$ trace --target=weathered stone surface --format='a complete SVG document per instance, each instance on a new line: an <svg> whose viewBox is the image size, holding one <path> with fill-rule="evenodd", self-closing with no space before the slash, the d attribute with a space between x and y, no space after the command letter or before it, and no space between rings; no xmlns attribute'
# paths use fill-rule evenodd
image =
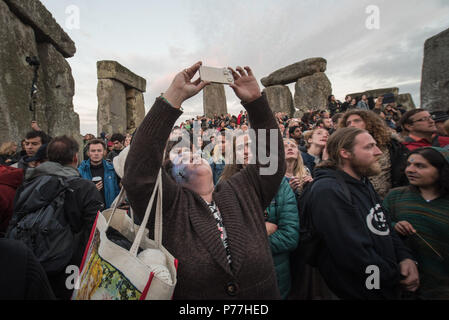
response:
<svg viewBox="0 0 449 320"><path fill-rule="evenodd" d="M57 50L63 54L66 58L75 56L76 48L74 43L71 39L64 31L56 21L51 14L39 0L2 0L7 3L13 13L21 20L32 27L35 31L38 42L51 42Z"/></svg>
<svg viewBox="0 0 449 320"><path fill-rule="evenodd" d="M36 107L45 111L45 118L37 122L42 123L46 123L46 129L49 134L54 137L66 134L66 135L73 136L79 135L80 127L79 115L74 112L73 102L74 90L74 81L70 65L60 53L50 43L40 43L38 46L39 58L41 65L41 71L39 79L38 86L43 92L38 98Z"/></svg>
<svg viewBox="0 0 449 320"><path fill-rule="evenodd" d="M280 69L272 73L267 77L261 79L261 83L266 87L277 85L284 85L296 82L299 79L308 76L312 75L318 72L326 72L327 62L324 58L310 58L305 60L304 60Z"/></svg>
<svg viewBox="0 0 449 320"><path fill-rule="evenodd" d="M121 82L128 87L134 88L142 92L146 92L146 80L132 72L128 69L119 63L115 61L103 61L97 61L97 75L98 79L111 79L116 80Z"/></svg>
<svg viewBox="0 0 449 320"><path fill-rule="evenodd" d="M6 141L13 141L20 142L31 129L30 124L34 114L29 108L31 98L30 92L35 70L26 61L26 57L36 56L40 63L38 71L37 92L35 99L36 119L41 129L53 137L66 134L75 138L82 147L82 138L79 132L79 116L74 112L72 100L74 93L74 82L69 65L60 49L56 49L50 37L42 37L42 30L28 20L24 16L26 12L22 12L18 17L13 13L19 10L12 10L4 1L0 0L0 114L0 143ZM45 8L37 1L8 1L8 3L14 3L22 10L35 10L40 12L27 12L30 16L50 19L45 22L51 30L56 30L59 26L50 26L54 21L45 16Z"/></svg>
<svg viewBox="0 0 449 320"><path fill-rule="evenodd" d="M305 112L300 110L296 110L293 116L293 118L297 119L301 119L303 116Z"/></svg>
<svg viewBox="0 0 449 320"><path fill-rule="evenodd" d="M412 94L407 93L406 94L402 94L398 95L396 99L396 103L399 104L403 105L406 109L407 110L411 110L416 108L415 104L411 95Z"/></svg>
<svg viewBox="0 0 449 320"><path fill-rule="evenodd" d="M448 101L449 93L449 28L431 38L427 39L424 46L424 59L422 71L421 94L421 107L430 111L430 112L443 111L449 111L449 105Z"/></svg>
<svg viewBox="0 0 449 320"><path fill-rule="evenodd" d="M32 119L32 113L28 108L30 100L30 90L34 73L32 69L25 60L27 56L37 56L37 49L34 32L31 27L25 25L11 12L6 4L0 0L0 109L0 142L11 141L19 142L31 128L30 123Z"/></svg>
<svg viewBox="0 0 449 320"><path fill-rule="evenodd" d="M98 101L97 122L98 136L102 131L107 134L120 133L125 133L127 128L126 97L125 87L122 83L115 80L107 79L101 79L98 81L97 92Z"/></svg>
<svg viewBox="0 0 449 320"><path fill-rule="evenodd" d="M221 114L227 114L227 108L225 92L224 85L222 84L217 84L213 83L203 88L203 100L204 116L212 118L216 114L220 115Z"/></svg>
<svg viewBox="0 0 449 320"><path fill-rule="evenodd" d="M382 88L380 89L368 90L368 91L356 93L349 94L349 95L354 98L363 96L361 95L366 95L369 97L377 98L378 97L382 95L389 94L393 93L396 97L397 96L399 95L399 88Z"/></svg>
<svg viewBox="0 0 449 320"><path fill-rule="evenodd" d="M320 72L300 79L296 82L295 89L294 103L296 108L297 108L304 112L306 110L321 110L327 108L327 104L328 98L332 93L332 88L331 83L325 73Z"/></svg>
<svg viewBox="0 0 449 320"><path fill-rule="evenodd" d="M263 92L265 92L271 109L275 112L284 112L291 117L292 117L295 111L292 94L290 90L287 86L279 85L275 86L271 86L264 89Z"/></svg>
<svg viewBox="0 0 449 320"><path fill-rule="evenodd" d="M133 133L141 123L145 116L144 97L142 93L135 89L127 89L126 92L126 101L127 123L127 128L126 133Z"/></svg>

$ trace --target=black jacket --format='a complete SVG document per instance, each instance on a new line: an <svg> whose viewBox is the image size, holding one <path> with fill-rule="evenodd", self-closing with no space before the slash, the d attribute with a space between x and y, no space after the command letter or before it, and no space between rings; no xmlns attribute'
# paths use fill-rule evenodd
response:
<svg viewBox="0 0 449 320"><path fill-rule="evenodd" d="M8 239L0 239L0 300L51 300L55 298L44 270L30 249L25 246L22 242Z"/></svg>
<svg viewBox="0 0 449 320"><path fill-rule="evenodd" d="M382 211L382 203L368 179L357 180L342 171L343 178L351 194L352 201L346 198L343 188L336 178L337 170L321 168L315 170L314 183L310 191L304 200L308 203L307 210L312 210L311 214L314 225L323 242L322 248L318 261L318 267L329 288L341 299L394 299L399 298L399 286L400 276L399 263L407 258L412 259L412 255L390 225L390 218ZM380 282L380 289L369 290L366 285L367 279L372 274L367 271L368 266L375 266L379 268Z"/></svg>
<svg viewBox="0 0 449 320"><path fill-rule="evenodd" d="M392 138L390 142L389 149L390 154L391 170L391 178L392 188L395 188L408 185L409 183L405 173L406 164L409 152L407 148L400 142L396 139Z"/></svg>
<svg viewBox="0 0 449 320"><path fill-rule="evenodd" d="M315 163L315 157L307 153L307 149L302 149L306 151L301 151L301 155L303 160L304 165L307 167L312 174L313 176L316 164Z"/></svg>
<svg viewBox="0 0 449 320"><path fill-rule="evenodd" d="M103 210L104 206L101 195L92 182L81 178L78 171L74 168L48 161L35 168L28 168L25 179L27 181L43 175L52 175L64 177L79 177L69 182L71 191L67 192L64 204L64 214L70 225L74 236L73 253L72 258L68 265L73 265L80 266L84 251L90 235L93 224L99 211ZM71 292L65 288L65 281L68 276L63 269L61 271L53 274L47 274L55 294L57 298L66 299L70 298ZM21 195L24 189L21 186L17 191L14 202L14 214L10 223L10 227L15 224L16 218L15 213L21 210L21 206L25 206L33 199L22 199Z"/></svg>

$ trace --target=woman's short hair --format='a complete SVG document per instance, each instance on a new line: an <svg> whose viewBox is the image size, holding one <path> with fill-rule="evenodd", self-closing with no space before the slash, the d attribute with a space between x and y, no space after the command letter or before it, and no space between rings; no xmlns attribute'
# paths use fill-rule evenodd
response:
<svg viewBox="0 0 449 320"><path fill-rule="evenodd" d="M47 151L48 155L48 160L54 162L58 163L62 165L67 165L72 164L75 156L78 152L79 146L77 142L74 138L63 135L65 136L56 137L49 143Z"/></svg>

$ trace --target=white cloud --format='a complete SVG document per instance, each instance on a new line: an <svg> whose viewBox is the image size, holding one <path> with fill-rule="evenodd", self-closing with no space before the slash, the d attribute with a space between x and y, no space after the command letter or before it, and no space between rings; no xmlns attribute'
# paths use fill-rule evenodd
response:
<svg viewBox="0 0 449 320"><path fill-rule="evenodd" d="M317 1L277 0L216 1L204 0L176 1L133 1L131 5L113 1L80 1L82 31L66 30L76 43L78 51L74 58L69 59L76 83L75 110L80 113L82 133L96 121L96 60L116 60L137 74L147 79L146 108L150 108L157 96L167 88L174 74L201 59L205 65L222 66L250 65L259 79L280 68L310 57L325 57L328 61L327 74L332 83L334 93L340 100L348 93L384 87L399 87L402 93L410 92L418 106L424 40L449 27L449 6L447 1L435 0L424 1L414 0L377 1L367 0L323 0ZM380 30L368 30L365 26L367 5L377 5L380 10ZM61 25L64 17L62 8L74 2L67 0L43 0L45 4ZM187 114L203 114L201 94L185 103L184 108ZM242 108L232 91L227 87L226 92L229 112L236 113Z"/></svg>

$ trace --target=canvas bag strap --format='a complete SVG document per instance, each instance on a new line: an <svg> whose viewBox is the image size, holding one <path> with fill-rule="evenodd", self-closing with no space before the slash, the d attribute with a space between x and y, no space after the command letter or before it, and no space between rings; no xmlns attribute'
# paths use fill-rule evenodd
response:
<svg viewBox="0 0 449 320"><path fill-rule="evenodd" d="M162 171L160 168L158 175L156 183L148 205L145 214L144 218L140 226L132 246L130 252L133 256L137 256L138 250L143 237L145 228L148 222L156 193L160 193L157 199L156 211L155 228L155 240L159 247L161 243L162 227L162 207L161 209L162 201Z"/></svg>
<svg viewBox="0 0 449 320"><path fill-rule="evenodd" d="M154 239L159 247L160 246L162 245L162 193L163 195L162 186L162 171L160 171L158 177L158 182L157 180L158 188L158 197L156 205L156 213L155 222L154 235Z"/></svg>
<svg viewBox="0 0 449 320"><path fill-rule="evenodd" d="M112 209L113 210L111 214L107 223L107 227L109 227L110 223L111 222L114 215L116 211L117 207L123 200L125 196L125 191L124 187L122 187L118 196L118 200L116 201L115 202Z"/></svg>

